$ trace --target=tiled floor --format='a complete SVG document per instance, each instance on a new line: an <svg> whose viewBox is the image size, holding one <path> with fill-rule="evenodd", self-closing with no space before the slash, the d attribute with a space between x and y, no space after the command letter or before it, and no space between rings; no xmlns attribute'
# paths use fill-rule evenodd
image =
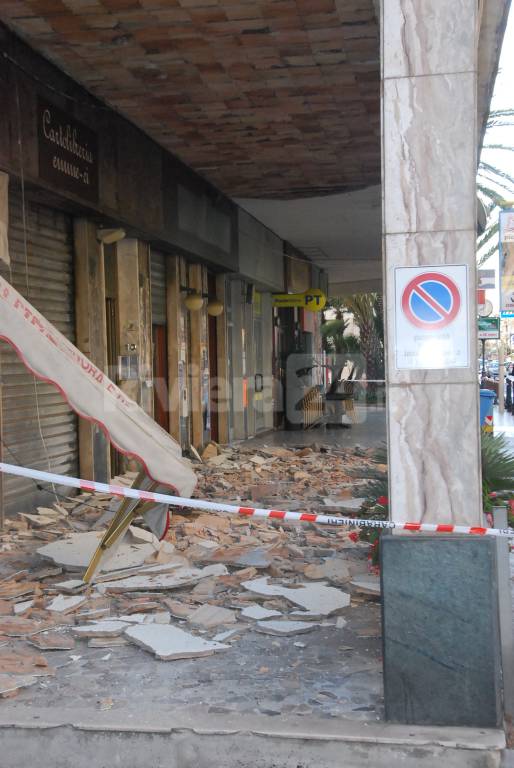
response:
<svg viewBox="0 0 514 768"><path fill-rule="evenodd" d="M367 407L357 405L355 409L355 422L347 428L337 427L328 428L324 426L315 427L308 430L282 430L263 434L248 441L248 445L276 445L294 447L311 445L316 442L334 447L348 448L359 445L365 449L386 441L386 412L383 406L373 406Z"/></svg>

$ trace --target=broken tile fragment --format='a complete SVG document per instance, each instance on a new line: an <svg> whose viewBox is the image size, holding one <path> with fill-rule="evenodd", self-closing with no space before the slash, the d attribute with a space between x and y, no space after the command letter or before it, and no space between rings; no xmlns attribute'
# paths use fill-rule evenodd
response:
<svg viewBox="0 0 514 768"><path fill-rule="evenodd" d="M157 612L148 614L146 613L123 615L115 618L115 620L124 622L128 624L151 624L155 623L160 624L170 624L170 612L166 611L157 611Z"/></svg>
<svg viewBox="0 0 514 768"><path fill-rule="evenodd" d="M51 631L39 633L28 638L28 642L35 647L41 650L47 651L56 650L73 650L75 647L75 642L72 637L67 636L59 632Z"/></svg>
<svg viewBox="0 0 514 768"><path fill-rule="evenodd" d="M88 647L95 648L113 648L125 646L129 644L128 640L121 636L115 637L93 637L88 640Z"/></svg>
<svg viewBox="0 0 514 768"><path fill-rule="evenodd" d="M233 628L219 633L212 637L213 641L222 643L230 638L240 634L243 631L245 631L245 628L240 626L240 627Z"/></svg>
<svg viewBox="0 0 514 768"><path fill-rule="evenodd" d="M0 650L0 676L9 675L33 675L37 677L43 677L55 675L55 669L50 667L45 657L40 654L20 649L14 650Z"/></svg>
<svg viewBox="0 0 514 768"><path fill-rule="evenodd" d="M41 528L51 525L55 524L58 518L41 515L37 515L26 513L20 513L20 517L26 520L30 523L32 527Z"/></svg>
<svg viewBox="0 0 514 768"><path fill-rule="evenodd" d="M110 612L111 612L109 607L104 607L102 608L95 608L88 610L78 612L74 616L77 622L87 622L95 620L99 620L110 616Z"/></svg>
<svg viewBox="0 0 514 768"><path fill-rule="evenodd" d="M267 621L258 621L256 625L256 630L262 633L279 636L288 636L310 632L318 626L318 624L313 622L307 622L284 620L279 621L273 620L269 620Z"/></svg>
<svg viewBox="0 0 514 768"><path fill-rule="evenodd" d="M207 629L226 624L231 624L237 621L235 611L218 606L210 605L206 603L193 612L187 619L192 625Z"/></svg>
<svg viewBox="0 0 514 768"><path fill-rule="evenodd" d="M85 589L86 589L87 585L80 579L72 579L52 584L52 588L64 593L69 594L74 594Z"/></svg>
<svg viewBox="0 0 514 768"><path fill-rule="evenodd" d="M34 634L52 626L52 622L45 622L28 619L16 616L10 617L0 617L0 635L4 634L10 637L22 637Z"/></svg>
<svg viewBox="0 0 514 768"><path fill-rule="evenodd" d="M26 601L20 602L13 605L13 612L15 616L22 616L30 610L34 604L34 600L28 600Z"/></svg>
<svg viewBox="0 0 514 768"><path fill-rule="evenodd" d="M206 446L201 454L202 461L206 461L217 456L218 454L218 450L215 444L211 442Z"/></svg>
<svg viewBox="0 0 514 768"><path fill-rule="evenodd" d="M84 596L69 596L57 595L46 607L49 612L54 612L65 615L74 611L88 599Z"/></svg>
<svg viewBox="0 0 514 768"><path fill-rule="evenodd" d="M44 558L50 560L68 570L81 570L86 568L102 536L102 532L92 532L76 533L64 539L59 539L38 549L37 553ZM156 550L152 543L141 543L133 544L122 542L112 554L103 567L104 571L113 571L124 568L142 566L147 558Z"/></svg>
<svg viewBox="0 0 514 768"><path fill-rule="evenodd" d="M73 627L72 631L73 635L80 638L99 637L115 637L121 635L125 629L129 626L126 622L115 620L107 620L81 626Z"/></svg>
<svg viewBox="0 0 514 768"><path fill-rule="evenodd" d="M380 577L370 574L354 577L351 581L351 585L356 588L357 591L363 594L376 596L380 596L381 590L380 581Z"/></svg>
<svg viewBox="0 0 514 768"><path fill-rule="evenodd" d="M38 582L20 582L14 581L12 582L5 582L0 585L0 599L14 599L29 595L41 590Z"/></svg>
<svg viewBox="0 0 514 768"><path fill-rule="evenodd" d="M139 625L130 627L125 630L125 636L135 644L150 652L154 653L155 657L162 660L170 660L183 659L207 656L219 651L230 649L230 646L197 637L171 625Z"/></svg>
<svg viewBox="0 0 514 768"><path fill-rule="evenodd" d="M252 567L259 569L267 568L271 565L272 557L268 547L251 547L245 544L218 549L214 552L198 558L201 562L222 563L233 566Z"/></svg>
<svg viewBox="0 0 514 768"><path fill-rule="evenodd" d="M326 559L320 564L311 564L306 566L304 570L304 574L307 578L315 580L321 580L328 579L332 584L343 585L349 582L351 578L351 574L348 564L341 558L332 557Z"/></svg>
<svg viewBox="0 0 514 768"><path fill-rule="evenodd" d="M164 598L163 602L170 611L171 615L179 619L185 619L189 617L196 610L193 606L182 603L177 600L173 600L169 598Z"/></svg>
<svg viewBox="0 0 514 768"><path fill-rule="evenodd" d="M163 591L196 584L203 579L212 576L218 576L227 574L228 572L224 565L216 564L202 569L190 568L182 568L174 569L172 573L164 574L143 574L119 580L103 582L102 587L112 593L123 593L135 591Z"/></svg>
<svg viewBox="0 0 514 768"><path fill-rule="evenodd" d="M4 675L0 674L0 698L9 698L17 694L22 689L34 685L38 683L38 677L31 675Z"/></svg>
<svg viewBox="0 0 514 768"><path fill-rule="evenodd" d="M303 609L311 616L326 616L350 605L350 595L336 588L326 586L323 582L310 584L295 584L295 588L286 587L274 584L268 584L268 578L263 577L258 579L243 582L242 586L254 593L267 596L281 596Z"/></svg>
<svg viewBox="0 0 514 768"><path fill-rule="evenodd" d="M241 611L241 617L248 618L258 620L262 620L282 616L282 614L278 611L266 609L259 605L251 605Z"/></svg>

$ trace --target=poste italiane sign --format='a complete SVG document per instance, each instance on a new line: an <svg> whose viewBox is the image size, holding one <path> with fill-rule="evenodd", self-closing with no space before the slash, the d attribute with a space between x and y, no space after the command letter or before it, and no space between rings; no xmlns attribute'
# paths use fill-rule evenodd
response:
<svg viewBox="0 0 514 768"><path fill-rule="evenodd" d="M325 307L327 300L326 296L321 289L314 288L302 293L292 294L273 294L273 306L280 308L302 308L314 312L319 312Z"/></svg>

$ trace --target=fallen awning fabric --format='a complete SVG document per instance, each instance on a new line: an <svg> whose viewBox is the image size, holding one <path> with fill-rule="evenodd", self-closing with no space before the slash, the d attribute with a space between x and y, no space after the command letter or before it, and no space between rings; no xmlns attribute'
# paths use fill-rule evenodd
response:
<svg viewBox="0 0 514 768"><path fill-rule="evenodd" d="M180 495L190 497L196 484L196 478L189 461L183 458L179 444L149 416L68 340L7 281L0 276L0 337L11 345L27 368L38 378L55 386L77 414L99 426L116 449L139 462L148 477L160 486L173 489Z"/></svg>

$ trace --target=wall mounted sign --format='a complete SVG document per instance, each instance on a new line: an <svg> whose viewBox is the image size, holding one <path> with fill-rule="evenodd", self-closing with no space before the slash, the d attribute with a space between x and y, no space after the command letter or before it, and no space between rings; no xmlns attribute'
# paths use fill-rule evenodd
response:
<svg viewBox="0 0 514 768"><path fill-rule="evenodd" d="M66 191L91 202L98 202L98 142L96 133L63 111L43 99L38 100L38 127L39 177L62 191Z"/></svg>
<svg viewBox="0 0 514 768"><path fill-rule="evenodd" d="M469 365L468 273L466 264L453 266L409 267L395 269L395 360L397 370L462 368Z"/></svg>
<svg viewBox="0 0 514 768"><path fill-rule="evenodd" d="M499 217L499 261L500 283L501 288L500 293L500 302L501 316L506 317L510 317L514 316L514 210L505 210L500 212Z"/></svg>
<svg viewBox="0 0 514 768"><path fill-rule="evenodd" d="M129 354L127 355L122 355L118 357L118 377L120 381L139 380L139 355L135 354Z"/></svg>
<svg viewBox="0 0 514 768"><path fill-rule="evenodd" d="M499 213L500 223L500 240L505 243L514 242L514 210L504 210Z"/></svg>
<svg viewBox="0 0 514 768"><path fill-rule="evenodd" d="M327 299L322 290L314 288L302 293L292 294L273 294L273 306L280 308L289 308L293 307L302 308L314 312L319 312L325 307Z"/></svg>
<svg viewBox="0 0 514 768"><path fill-rule="evenodd" d="M492 339L496 340L500 338L500 317L478 317L478 340Z"/></svg>
<svg viewBox="0 0 514 768"><path fill-rule="evenodd" d="M493 305L490 300L486 299L482 304L478 304L478 308L477 312L479 317L488 317L492 314L493 310Z"/></svg>
<svg viewBox="0 0 514 768"><path fill-rule="evenodd" d="M496 289L496 273L494 269L479 269L478 272L478 289Z"/></svg>

